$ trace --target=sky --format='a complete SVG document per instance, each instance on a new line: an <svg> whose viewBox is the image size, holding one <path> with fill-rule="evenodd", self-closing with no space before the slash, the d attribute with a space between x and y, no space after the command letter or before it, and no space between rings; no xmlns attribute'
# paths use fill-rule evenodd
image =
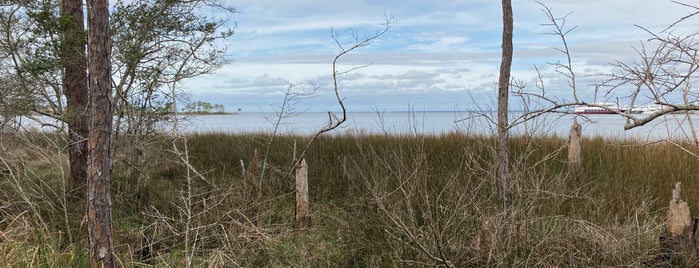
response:
<svg viewBox="0 0 699 268"><path fill-rule="evenodd" d="M387 15L395 17L388 32L368 44L340 58L337 71L350 71L337 77L339 93L349 112L372 111L445 111L487 109L494 107L501 53L502 17L501 1L489 0L358 0L348 1L326 0L239 0L231 3L238 11L233 19L237 25L234 36L230 38L228 52L232 62L213 73L184 83L192 99L225 105L227 111L255 112L272 112L279 109L284 101L286 92L311 94L292 102L294 110L315 112L340 110L334 98L331 61L341 50L331 36L331 31L341 34L339 39L346 48L351 42L351 30L362 36L371 36L385 23ZM556 17L566 17L566 28L576 27L567 36L579 92L584 101L595 101L593 84L599 82L602 74L613 72L615 60L630 62L638 58L634 49L651 36L638 26L657 33L692 10L665 0L541 0ZM514 24L514 53L512 76L531 88L535 88L538 67L549 95L566 99L572 96L567 80L557 72L551 63L564 61L566 56L555 50L562 45L560 38L549 34L552 30L540 4L531 0L514 0L513 4ZM699 20L684 21L680 28L694 30Z"/></svg>

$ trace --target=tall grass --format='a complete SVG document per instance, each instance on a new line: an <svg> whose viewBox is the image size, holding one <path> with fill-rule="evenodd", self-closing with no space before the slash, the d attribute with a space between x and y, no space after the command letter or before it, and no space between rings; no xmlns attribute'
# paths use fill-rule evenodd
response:
<svg viewBox="0 0 699 268"><path fill-rule="evenodd" d="M293 178L289 177L298 145L307 143L308 136L276 136L270 146L266 173L254 173L254 151L264 152L271 136L262 134L229 135L219 134L196 134L188 137L190 164L205 176L191 180L187 212L181 199L187 188L186 168L170 150L166 137L154 137L142 151L148 163L133 169L130 152L117 150L113 182L115 238L119 260L128 267L165 266L183 266L190 252L193 267L340 267L431 266L462 267L502 266L566 267L571 266L657 266L658 236L662 232L666 206L675 181L682 181L690 208L696 208L698 159L674 145L666 143L642 144L631 141L590 138L583 141L583 174L570 177L566 171L565 140L555 137L515 137L512 142L512 160L514 203L510 211L499 210L495 180L495 140L490 137L454 133L441 135L333 135L318 138L307 153L313 227L308 230L295 230L293 219L294 209ZM9 266L86 266L81 204L63 190L68 176L62 135L23 134L2 143L1 222L0 254ZM183 238L187 231L191 237L186 244ZM147 181L145 188L135 185Z"/></svg>

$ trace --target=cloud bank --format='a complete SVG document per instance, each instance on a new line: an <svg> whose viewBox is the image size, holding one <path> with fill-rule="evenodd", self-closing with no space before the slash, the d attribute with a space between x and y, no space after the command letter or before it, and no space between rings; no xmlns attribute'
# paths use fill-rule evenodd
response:
<svg viewBox="0 0 699 268"><path fill-rule="evenodd" d="M433 1L424 0L406 1L345 1L291 0L282 2L269 0L236 1L238 31L231 41L230 55L235 61L212 74L184 83L194 97L226 105L227 110L270 111L281 102L288 85L312 80L321 85L315 96L297 104L310 111L324 111L337 109L333 101L331 82L331 61L339 50L330 36L330 29L340 33L350 28L359 33L371 35L384 21L385 14L393 14L397 20L390 31L367 47L361 48L341 60L339 67L344 70L365 66L340 77L339 86L350 110L468 110L493 99L500 62L501 14L500 2L489 0ZM689 11L668 1L589 0L577 1L545 1L557 17L566 16L566 27L578 26L566 36L577 76L578 91L589 101L594 101L594 84L600 80L599 74L611 71L616 60L630 61L635 57L634 47L649 36L638 24L656 33ZM561 48L561 40L549 34L551 30L538 2L525 0L514 2L515 22L513 76L532 86L536 84L536 65L540 70L548 93L563 98L571 95L567 81L556 73L551 63L565 60L555 48ZM687 29L697 26L687 24Z"/></svg>

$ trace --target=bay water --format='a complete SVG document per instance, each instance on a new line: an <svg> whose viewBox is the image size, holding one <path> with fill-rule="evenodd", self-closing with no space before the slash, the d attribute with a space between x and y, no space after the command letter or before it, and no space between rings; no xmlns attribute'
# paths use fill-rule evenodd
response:
<svg viewBox="0 0 699 268"><path fill-rule="evenodd" d="M628 130L624 130L626 119L618 115L609 115L605 114L582 116L571 114L548 114L517 124L511 128L511 135L555 135L566 138L574 118L582 125L584 137L600 137L620 139L631 139L643 141L653 141L669 139L678 140L692 139L693 134L699 125L699 114L671 114L656 119L645 125ZM346 134L361 135L368 134L411 135L439 135L449 133L492 135L496 132L496 114L487 112L430 112L414 111L410 112L348 112L346 121L327 135ZM273 113L246 113L237 114L180 116L178 122L178 131L183 134L200 133L226 133L230 134L267 133L306 135L312 135L328 125L330 118L337 120L327 113L317 112L308 112L280 117ZM56 129L50 126L62 124L51 119L44 118L45 122L37 122L23 117L20 124L27 128L48 131ZM167 123L162 126L163 132L172 132L172 123ZM522 113L511 113L510 118L512 122ZM642 118L647 115L633 115Z"/></svg>
<svg viewBox="0 0 699 268"><path fill-rule="evenodd" d="M414 112L347 112L347 120L338 128L332 131L331 134L390 134L394 135L415 134L437 135L455 132L469 134L489 135L495 133L495 113L469 112ZM599 136L609 138L644 140L681 139L691 138L693 126L699 126L699 118L693 119L698 115L673 114L658 118L644 126L637 127L629 130L624 130L626 119L618 115L594 115L582 116L570 114L548 114L517 125L511 128L512 135L556 135L566 137L574 118L583 126L583 136L592 137ZM327 113L307 112L281 118L273 113L242 113L226 115L201 115L184 117L181 123L180 131L184 133L267 133L311 135L329 124L330 117ZM513 112L509 117L513 120L522 114ZM634 115L641 118L647 115Z"/></svg>

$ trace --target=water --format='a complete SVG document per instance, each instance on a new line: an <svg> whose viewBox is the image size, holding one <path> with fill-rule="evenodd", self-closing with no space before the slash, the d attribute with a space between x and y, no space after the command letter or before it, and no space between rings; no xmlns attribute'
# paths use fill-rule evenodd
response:
<svg viewBox="0 0 699 268"><path fill-rule="evenodd" d="M388 113L366 112L348 113L347 120L341 127L331 132L335 134L440 134L454 132L490 135L495 132L494 115L468 112L392 112ZM686 138L691 134L689 122L684 115L669 115L657 119L647 125L624 131L625 119L617 115L592 115L585 117L567 114L550 114L516 126L510 131L515 135L527 134L567 136L574 117L583 127L583 136L597 136L639 140L682 139ZM227 133L274 132L277 118L274 114L262 113L241 113L230 115L211 115L193 116L186 119L181 128L183 133L208 133L212 132ZM328 125L328 113L303 113L281 119L276 133L284 133L310 135ZM520 114L515 113L509 116L513 119ZM699 119L694 119L694 124L699 125Z"/></svg>
<svg viewBox="0 0 699 268"><path fill-rule="evenodd" d="M421 134L436 135L456 132L468 134L492 135L495 131L495 113L486 114L469 112L355 112L347 114L347 121L338 128L327 134ZM685 115L674 114L659 118L643 126L624 131L625 119L617 115L592 115L585 117L568 114L549 114L511 128L511 134L516 135L530 134L539 135L556 135L567 138L574 117L583 126L583 135L587 137L601 136L607 138L630 139L645 141L654 141L666 139L691 139L691 125ZM277 134L311 135L328 125L328 113L302 113L279 120L273 113L242 113L229 115L206 115L182 117L179 132L184 133L227 133L234 134L257 133L272 133L277 125ZM26 118L21 119L21 124L27 128L48 131L56 129L47 125L61 125L54 120L40 117L45 125L30 120ZM521 113L513 113L509 116L513 120ZM699 118L691 120L695 125L699 127ZM698 117L695 113L692 118Z"/></svg>
<svg viewBox="0 0 699 268"><path fill-rule="evenodd" d="M415 113L401 112L385 113L361 112L359 113L347 113L347 121L332 133L396 134L420 133L431 134L454 132L460 124L455 121L460 119L451 112L419 112ZM226 133L273 132L278 118L274 114L260 113L241 113L232 115L207 115L190 117L182 129L185 132L221 132ZM325 113L302 113L281 119L278 129L278 133L288 133L306 135L310 135L328 125L329 115Z"/></svg>

